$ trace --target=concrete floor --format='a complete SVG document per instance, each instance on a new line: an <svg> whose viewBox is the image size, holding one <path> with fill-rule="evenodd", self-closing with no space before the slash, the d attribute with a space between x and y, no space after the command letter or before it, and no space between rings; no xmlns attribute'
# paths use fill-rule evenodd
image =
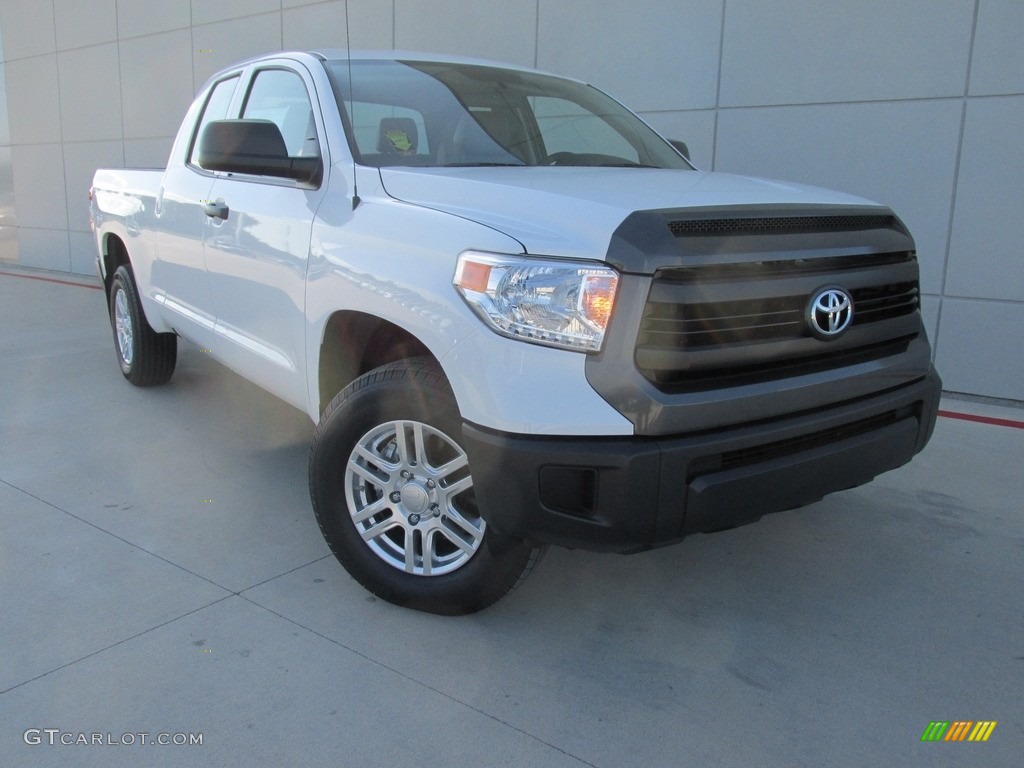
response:
<svg viewBox="0 0 1024 768"><path fill-rule="evenodd" d="M426 766L1011 766L1024 754L1024 518L1021 485L1024 429L941 418L931 445L911 465L803 510L780 514L739 530L692 538L678 546L627 557L553 549L520 590L485 612L456 620L403 610L369 596L328 553L311 512L306 483L307 448L314 426L303 416L182 343L177 373L168 387L143 391L126 384L117 367L101 291L22 276L0 277L0 766ZM932 720L996 720L998 724L987 743L921 743L921 735ZM1024 422L1024 410L946 400L943 408ZM141 734L202 734L202 745L141 745ZM59 744L93 734L129 745ZM37 729L41 744L26 744L26 730Z"/></svg>

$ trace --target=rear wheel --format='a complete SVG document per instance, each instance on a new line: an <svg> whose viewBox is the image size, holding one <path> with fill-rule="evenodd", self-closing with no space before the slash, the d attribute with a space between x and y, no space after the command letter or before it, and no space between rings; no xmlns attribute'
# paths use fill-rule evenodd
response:
<svg viewBox="0 0 1024 768"><path fill-rule="evenodd" d="M146 320L130 266L122 265L115 272L111 284L109 309L118 360L123 374L128 381L137 386L151 386L165 384L171 378L176 364L177 338L174 333L156 333Z"/></svg>
<svg viewBox="0 0 1024 768"><path fill-rule="evenodd" d="M327 408L316 431L310 458L310 493L320 527L334 554L356 580L374 594L393 603L440 614L462 614L480 610L504 596L526 577L542 552L540 548L489 529L476 504L468 458L460 444L461 424L447 381L436 366L427 361L417 360L386 365L365 375L341 392Z"/></svg>

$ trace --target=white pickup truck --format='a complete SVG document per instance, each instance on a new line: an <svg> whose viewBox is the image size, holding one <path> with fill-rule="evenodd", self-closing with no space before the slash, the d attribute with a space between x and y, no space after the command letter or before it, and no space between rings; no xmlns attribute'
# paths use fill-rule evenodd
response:
<svg viewBox="0 0 1024 768"><path fill-rule="evenodd" d="M304 412L318 425L309 458L312 507L333 553L362 585L387 601L448 615L478 610L501 598L526 576L547 544L620 552L636 551L748 522L863 483L910 460L932 435L940 387L922 324L915 243L891 209L824 189L695 170L680 143L669 143L623 106L587 84L505 65L416 54L358 55L327 51L267 55L223 70L206 84L183 120L165 171L98 170L89 197L99 260L121 371L136 386L164 384L173 373L179 336Z"/></svg>

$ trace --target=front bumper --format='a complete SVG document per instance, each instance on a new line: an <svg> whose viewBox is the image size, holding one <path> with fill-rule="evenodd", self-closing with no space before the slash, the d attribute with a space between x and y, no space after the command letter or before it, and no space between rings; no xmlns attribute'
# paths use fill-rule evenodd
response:
<svg viewBox="0 0 1024 768"><path fill-rule="evenodd" d="M926 376L913 383L869 398L762 422L680 436L613 438L576 438L511 435L464 424L463 433L480 510L490 526L503 534L570 547L602 551L631 552L677 541L690 534L726 529L757 521L762 515L811 503L830 493L866 483L877 475L903 465L925 446L934 428L942 383L933 367Z"/></svg>

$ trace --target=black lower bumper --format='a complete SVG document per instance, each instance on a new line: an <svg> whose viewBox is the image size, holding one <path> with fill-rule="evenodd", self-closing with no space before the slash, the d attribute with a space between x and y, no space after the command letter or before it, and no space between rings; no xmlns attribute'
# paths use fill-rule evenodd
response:
<svg viewBox="0 0 1024 768"><path fill-rule="evenodd" d="M942 383L933 368L925 378L893 391L833 407L765 422L671 438L587 438L535 437L495 433L466 423L464 437L480 508L489 525L504 534L577 548L623 552L636 551L680 540L688 534L726 529L757 521L762 515L811 503L830 493L866 483L877 475L905 464L926 445L934 427Z"/></svg>

